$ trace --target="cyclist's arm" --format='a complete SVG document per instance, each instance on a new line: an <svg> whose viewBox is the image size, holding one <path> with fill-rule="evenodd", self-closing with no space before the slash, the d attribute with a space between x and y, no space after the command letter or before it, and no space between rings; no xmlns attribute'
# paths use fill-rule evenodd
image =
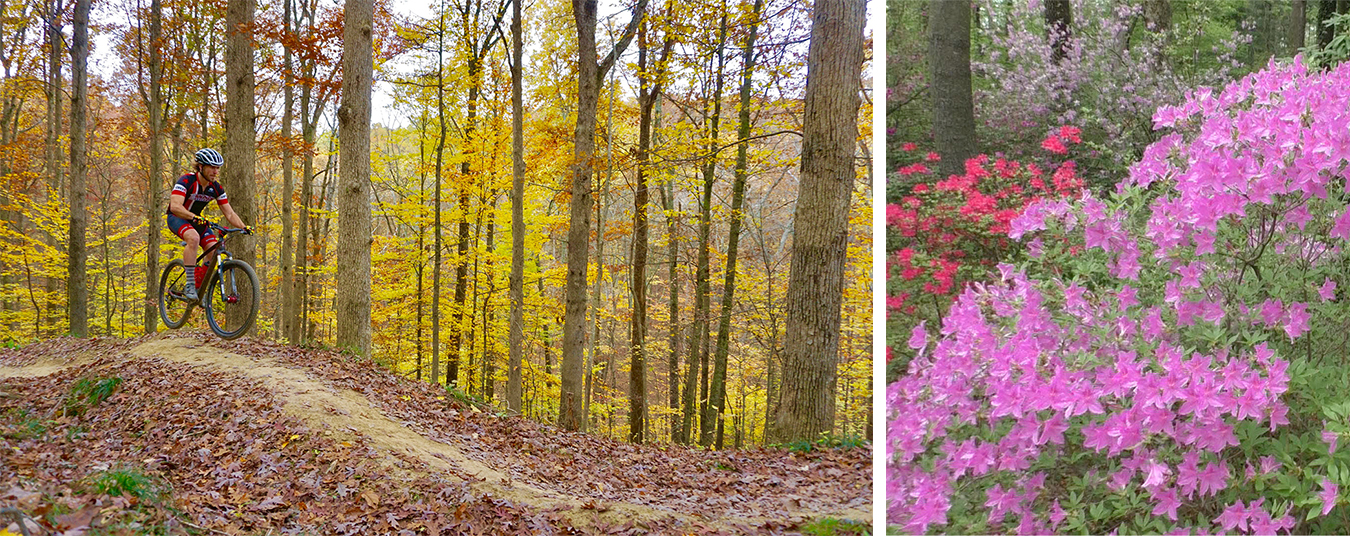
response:
<svg viewBox="0 0 1350 536"><path fill-rule="evenodd" d="M217 204L225 218L230 224L236 228L242 228L246 227L238 215L234 211L229 203L221 203L217 202Z"/></svg>
<svg viewBox="0 0 1350 536"><path fill-rule="evenodd" d="M170 196L169 209L172 214L185 220L191 221L198 216L194 214L184 205L185 196L181 193L177 192L172 192Z"/></svg>

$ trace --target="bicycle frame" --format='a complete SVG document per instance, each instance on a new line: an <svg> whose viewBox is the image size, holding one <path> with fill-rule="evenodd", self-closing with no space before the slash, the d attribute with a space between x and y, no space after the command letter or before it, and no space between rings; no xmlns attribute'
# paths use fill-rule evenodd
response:
<svg viewBox="0 0 1350 536"><path fill-rule="evenodd" d="M223 277L221 267L224 261L234 259L225 247L225 243L230 235L244 231L241 229L230 229L222 227L213 222L207 222L211 229L220 232L220 237L217 243L206 249L197 257L196 264L201 266L203 259L210 258L209 264L212 268L202 281L199 291L210 288L211 283ZM226 281L219 287L222 300L229 301L229 296L237 295L237 286L231 277L231 281ZM230 287L227 292L225 287L227 283Z"/></svg>

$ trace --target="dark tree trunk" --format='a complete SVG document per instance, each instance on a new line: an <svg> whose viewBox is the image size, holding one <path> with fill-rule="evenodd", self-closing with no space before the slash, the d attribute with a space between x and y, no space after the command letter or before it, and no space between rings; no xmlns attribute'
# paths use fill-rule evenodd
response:
<svg viewBox="0 0 1350 536"><path fill-rule="evenodd" d="M587 305L586 294L588 251L590 228L594 142L600 80L627 46L643 14L647 0L639 0L633 11L633 16L614 48L599 64L594 61L597 55L594 31L596 23L597 0L573 0L572 5L578 36L578 101L574 156L572 171L566 287L559 425L568 431L584 431L588 419L583 410L584 349Z"/></svg>
<svg viewBox="0 0 1350 536"><path fill-rule="evenodd" d="M1337 9L1337 0L1321 0L1318 5L1317 24L1317 40L1319 49L1325 49L1330 43L1335 36L1335 29L1328 24L1332 15L1336 13Z"/></svg>
<svg viewBox="0 0 1350 536"><path fill-rule="evenodd" d="M1288 54L1291 55L1297 54L1305 45L1305 41L1307 20L1307 4L1306 0L1292 0L1290 17L1287 36Z"/></svg>
<svg viewBox="0 0 1350 536"><path fill-rule="evenodd" d="M964 161L978 153L975 134L970 62L970 3L963 1L931 0L929 21L930 29L929 61L932 69L932 78L930 82L934 113L933 128L937 152L941 157L938 170L942 176L964 173ZM797 230L804 230L799 224Z"/></svg>
<svg viewBox="0 0 1350 536"><path fill-rule="evenodd" d="M773 429L780 442L812 440L833 427L835 410L834 398L845 263L848 240L848 212L856 176L857 119L863 55L864 4L847 0L817 0L813 16L805 98L800 192L794 216L795 228L787 300L787 318L781 406ZM968 2L949 2L963 7L968 15ZM964 36L968 36L968 24L961 27Z"/></svg>
<svg viewBox="0 0 1350 536"><path fill-rule="evenodd" d="M523 219L525 165L523 155L523 128L522 61L523 57L522 14L520 2L512 2L513 16L511 28L512 38L511 72L512 80L512 164L513 178L511 199L512 203L512 264L509 287L510 310L509 355L507 394L508 409L515 414L521 414L523 393L522 378L523 344L523 299L524 237L526 231Z"/></svg>
<svg viewBox="0 0 1350 536"><path fill-rule="evenodd" d="M292 10L293 0L284 0L283 16L284 34L287 38L283 46L283 72L284 88L281 136L286 142L282 155L282 167L283 183L281 200L282 224L281 273L282 314L279 323L279 332L282 338L292 343L298 342L293 337L294 325L299 322L298 299L295 271L297 252L294 246L293 206L294 202L294 155L292 149L294 114L294 79L291 45L293 14Z"/></svg>
<svg viewBox="0 0 1350 536"><path fill-rule="evenodd" d="M1072 15L1072 8L1070 0L1045 0L1044 13L1047 30L1047 37L1052 49L1052 61L1058 63L1066 57L1069 41L1071 37Z"/></svg>
<svg viewBox="0 0 1350 536"><path fill-rule="evenodd" d="M336 275L337 280L336 345L364 357L371 356L371 261L372 227L370 193L371 156L370 143L370 127L373 66L373 0L345 0L344 16L341 104L338 111L339 132L341 140L339 190L338 197L339 229L336 253L338 259Z"/></svg>
<svg viewBox="0 0 1350 536"><path fill-rule="evenodd" d="M70 208L68 250L68 272L67 289L69 326L72 337L88 337L88 309L86 229L88 224L87 197L87 142L86 135L87 95L87 71L89 50L88 29L90 9L90 0L77 0L75 6L72 43L72 83L70 143L71 181L69 200Z"/></svg>
<svg viewBox="0 0 1350 536"><path fill-rule="evenodd" d="M148 107L150 126L150 166L146 186L147 242L145 268L145 294L143 312L144 333L154 333L157 329L159 321L157 305L158 293L158 258L161 229L160 225L164 218L160 215L162 203L161 193L164 182L162 151L162 140L164 131L163 108L161 86L163 74L162 61L162 12L161 0L152 0L150 10L150 41L148 49L150 77Z"/></svg>
<svg viewBox="0 0 1350 536"><path fill-rule="evenodd" d="M707 373L705 344L704 340L708 330L710 303L710 227L712 196L716 175L716 154L713 150L718 146L723 78L724 51L727 29L726 14L720 20L715 54L716 58L715 66L710 66L714 87L711 97L712 111L708 118L709 131L707 145L710 154L703 168L703 187L700 199L699 226L699 246L695 282L695 308L692 328L687 349L687 369L683 397L683 418L681 428L688 433L684 443L692 443L695 439L693 424L696 412L701 413L696 401L706 406L707 400ZM700 423L700 436L705 433ZM703 397L696 396L701 392Z"/></svg>
<svg viewBox="0 0 1350 536"><path fill-rule="evenodd" d="M717 435L716 448L721 449L722 425L721 418L725 413L727 364L730 340L731 320L736 284L738 246L743 217L742 211L747 177L748 141L738 143L733 187L730 225L718 332L709 397L709 410L703 414L703 420L717 424ZM764 1L755 0L752 9L748 36L743 51L743 70L740 90L738 139L745 140L750 136L750 108L753 72L755 68L754 48ZM701 431L700 444L705 448L712 444L709 424L705 424Z"/></svg>

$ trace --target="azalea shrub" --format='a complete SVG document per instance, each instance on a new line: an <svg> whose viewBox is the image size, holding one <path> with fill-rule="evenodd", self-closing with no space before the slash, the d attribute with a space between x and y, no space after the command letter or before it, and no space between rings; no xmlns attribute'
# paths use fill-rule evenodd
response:
<svg viewBox="0 0 1350 536"><path fill-rule="evenodd" d="M1252 38L1252 27L1243 25L1231 31L1232 25L1177 24L1155 32L1146 27L1143 3L1073 1L1073 18L1062 58L1056 59L1046 35L1044 6L1039 2L1003 2L999 0L980 0L981 12L1007 14L1001 31L990 32L985 55L976 54L971 67L989 81L978 86L975 102L985 141L992 148L1019 159L1033 150L1043 131L1057 124L1075 124L1083 128L1087 146L1080 156L1080 166L1089 172L1093 188L1108 186L1131 163L1139 158L1141 149L1153 140L1150 117L1158 105L1180 103L1187 89L1204 84L1215 85L1249 72L1239 60ZM1233 15L1222 4L1201 2L1190 6L1190 17L1223 19Z"/></svg>
<svg viewBox="0 0 1350 536"><path fill-rule="evenodd" d="M1350 453L1337 442L1350 431L1350 311L1343 294L1350 265L1344 246L1350 238L1350 183L1350 64L1327 72L1309 71L1299 58L1239 79L1220 90L1200 88L1153 114L1160 140L1148 146L1113 195L1036 200L1008 222L1008 239L1035 246L1015 263L999 263L995 278L966 285L939 324L916 324L899 342L916 353L907 371L887 387L887 515L891 524L908 533L1350 533L1350 512L1340 488L1350 484Z"/></svg>
<svg viewBox="0 0 1350 536"><path fill-rule="evenodd" d="M1064 125L1046 135L1041 144L1045 156L1038 162L1021 162L982 155L966 160L964 174L942 178L930 167L941 158L935 153L921 153L915 143L904 144L901 149L912 161L899 166L888 185L900 187L889 196L896 201L887 204L887 297L888 333L904 333L920 322L936 324L967 282L987 279L997 263L1018 253L1025 247L1008 236L1011 221L1029 204L1038 200L1077 197L1084 187L1074 161L1065 159L1070 147L1081 142L1079 128ZM901 356L896 365L901 368L913 352L891 343Z"/></svg>

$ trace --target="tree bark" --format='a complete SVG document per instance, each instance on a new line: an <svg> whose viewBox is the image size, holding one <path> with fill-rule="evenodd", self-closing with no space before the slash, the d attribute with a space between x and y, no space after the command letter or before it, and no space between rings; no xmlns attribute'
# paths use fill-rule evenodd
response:
<svg viewBox="0 0 1350 536"><path fill-rule="evenodd" d="M523 220L525 164L523 154L523 127L522 64L523 58L522 18L521 2L513 1L511 72L512 82L512 166L513 178L511 199L512 203L512 263L509 287L510 312L508 377L506 394L508 409L515 414L521 414L523 392L522 379L524 308L523 285L525 224Z"/></svg>
<svg viewBox="0 0 1350 536"><path fill-rule="evenodd" d="M1288 52L1291 56L1298 53L1305 45L1307 18L1307 4L1306 0L1292 0L1287 38Z"/></svg>
<svg viewBox="0 0 1350 536"><path fill-rule="evenodd" d="M707 362L704 340L710 318L710 225L712 196L716 175L716 155L714 151L718 145L723 81L724 52L727 29L725 13L719 23L718 40L715 53L714 88L711 98L713 110L708 120L709 128L708 148L710 155L703 168L703 188L700 200L699 227L699 247L695 283L695 309L687 356L687 372L683 402L683 416L682 429L689 431L689 437L684 438L686 443L693 443L693 421L696 410L701 412L695 404L696 387L701 387L702 397L697 397L702 406L707 406ZM706 424L700 422L700 437L707 435Z"/></svg>
<svg viewBox="0 0 1350 536"><path fill-rule="evenodd" d="M578 36L578 106L572 171L567 271L559 425L569 431L585 431L587 417L583 412L583 379L588 249L590 222L594 144L600 80L627 46L646 7L647 0L639 0L633 11L633 16L613 50L598 64L593 59L597 57L594 31L596 23L597 0L573 0L572 5Z"/></svg>
<svg viewBox="0 0 1350 536"><path fill-rule="evenodd" d="M59 197L65 179L62 167L60 136L63 122L62 85L63 27L61 15L64 9L60 0L49 0L46 25L48 52L47 92L46 165L47 188L44 199ZM48 296L58 296L59 278L49 276L45 278L45 288ZM48 329L57 324L57 309L48 304L45 319ZM54 233L48 232L44 237L47 245L54 251L59 247L59 239Z"/></svg>
<svg viewBox="0 0 1350 536"><path fill-rule="evenodd" d="M88 336L88 309L86 229L88 224L87 197L87 141L86 137L87 95L87 72L89 49L88 31L90 8L90 0L77 0L75 6L72 42L72 85L70 143L71 181L69 201L70 215L70 231L68 243L68 273L67 288L70 335L83 338Z"/></svg>
<svg viewBox="0 0 1350 536"><path fill-rule="evenodd" d="M431 375L432 383L438 384L442 381L440 373L441 291L442 229L441 215L444 149L447 132L445 107L444 46L445 28L444 23L445 11L443 2L438 16L439 26L438 37L437 106L439 131L436 154L433 236L432 333L432 368Z"/></svg>
<svg viewBox="0 0 1350 536"><path fill-rule="evenodd" d="M1336 0L1321 0L1318 5L1317 24L1316 28L1318 47L1324 50L1330 43L1335 36L1335 28L1327 24L1331 17L1336 12L1337 6Z"/></svg>
<svg viewBox="0 0 1350 536"><path fill-rule="evenodd" d="M161 0L152 0L150 10L150 43L148 48L150 79L148 110L150 123L150 165L146 186L147 242L145 268L145 288L143 312L143 327L145 334L157 332L159 320L157 304L159 271L158 260L161 230L160 226L164 219L160 214L162 205L161 192L163 183L162 140L164 128L161 85L163 76L162 59L162 9Z"/></svg>
<svg viewBox="0 0 1350 536"><path fill-rule="evenodd" d="M801 186L794 217L796 232L793 245L787 301L787 317L782 397L774 432L780 442L816 439L820 433L831 430L834 420L834 396L845 262L848 242L848 212L856 174L854 163L857 140L857 119L863 47L864 4L845 0L817 0L813 16L804 105ZM966 2L950 2L967 7Z"/></svg>
<svg viewBox="0 0 1350 536"><path fill-rule="evenodd" d="M224 123L226 133L223 154L225 163L220 172L220 181L229 196L231 206L246 225L253 225L258 221L255 200L256 187L254 174L256 155L255 138L256 132L254 99L255 91L253 36L256 0L228 0L226 27L226 100ZM236 258L257 267L254 239L242 237L230 247ZM228 311L233 323L240 323L248 311L235 309Z"/></svg>
<svg viewBox="0 0 1350 536"><path fill-rule="evenodd" d="M1071 35L1072 17L1072 8L1070 0L1045 0L1044 13L1047 31L1047 37L1052 49L1052 62L1057 63L1063 60L1067 55L1067 49Z"/></svg>
<svg viewBox="0 0 1350 536"><path fill-rule="evenodd" d="M709 409L702 418L709 423L717 423L716 449L722 449L721 417L725 413L726 393L726 380L732 310L734 306L738 247L743 217L742 211L747 177L748 153L748 141L742 141L738 144L733 187L733 194L719 326L714 358L709 397ZM750 135L750 111L752 80L755 67L754 48L764 1L755 0L751 12L749 31L743 52L743 66L738 115L738 139L747 140ZM712 424L705 424L701 431L700 444L705 448L712 445Z"/></svg>
<svg viewBox="0 0 1350 536"><path fill-rule="evenodd" d="M934 113L933 128L937 152L941 157L938 170L942 176L964 173L964 161L977 153L974 120L970 62L970 3L963 1L931 0L929 23L930 28L929 59L932 70L930 85Z"/></svg>
<svg viewBox="0 0 1350 536"><path fill-rule="evenodd" d="M299 320L299 304L295 273L297 251L294 247L293 211L294 193L293 125L294 121L294 78L291 47L293 11L293 0L284 0L283 33L285 40L283 44L283 72L284 88L281 136L285 143L282 155L282 170L283 180L281 204L282 218L281 282L283 310L279 323L279 333L291 343L299 342L292 338L294 326Z"/></svg>
<svg viewBox="0 0 1350 536"><path fill-rule="evenodd" d="M371 171L370 148L370 128L373 63L373 0L346 0L344 14L341 104L338 111L339 131L341 145L338 206L339 218L339 231L336 255L342 262L337 263L337 280L336 343L341 348L349 349L362 356L369 357L371 349L371 233L370 178Z"/></svg>
<svg viewBox="0 0 1350 536"><path fill-rule="evenodd" d="M684 443L685 433L682 428L682 418L679 413L681 406L680 376L679 363L681 332L679 321L679 294L678 251L679 247L678 210L673 198L674 176L658 191L661 195L667 228L668 242L667 248L668 252L668 324L669 351L667 363L668 371L668 406L671 411L671 442ZM659 130L659 98L657 105L658 113L654 121L654 130Z"/></svg>
<svg viewBox="0 0 1350 536"><path fill-rule="evenodd" d="M633 257L630 281L634 309L630 315L629 442L642 443L646 440L647 414L646 362L647 306L647 262L649 246L649 219L648 215L649 193L648 177L649 173L653 115L656 102L660 97L668 57L675 40L668 31L660 56L652 67L648 68L648 22L644 21L639 29L638 68L640 116L639 121L639 139L636 156L636 168L637 184L634 197L634 236ZM671 10L668 3L667 14Z"/></svg>

